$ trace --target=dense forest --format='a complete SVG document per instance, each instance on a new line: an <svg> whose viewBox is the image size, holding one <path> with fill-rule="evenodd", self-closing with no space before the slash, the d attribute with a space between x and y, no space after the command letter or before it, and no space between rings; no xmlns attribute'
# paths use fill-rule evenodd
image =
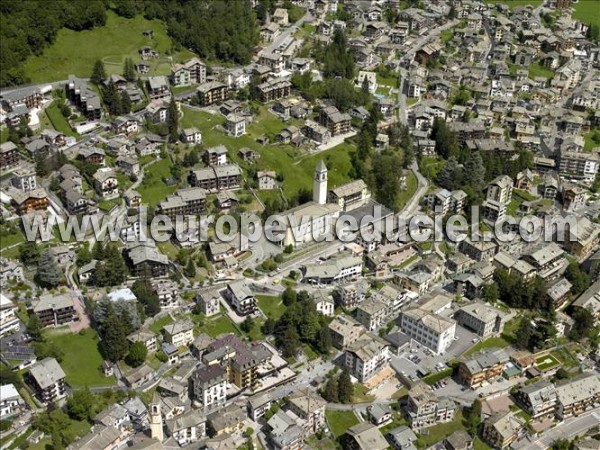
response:
<svg viewBox="0 0 600 450"><path fill-rule="evenodd" d="M111 6L120 16L131 17L141 13L148 19L162 19L167 25L169 34L179 44L191 49L204 58L221 60L244 64L249 63L254 45L258 42L258 25L249 1L197 0L192 2L183 0L164 0L159 2L151 0L117 0L110 2L103 0L93 0L82 2L74 2L66 0L3 0L0 4L0 87L28 83L22 64L31 55L41 55L46 47L54 42L58 30L64 27L77 31L102 26L106 21L106 12Z"/></svg>

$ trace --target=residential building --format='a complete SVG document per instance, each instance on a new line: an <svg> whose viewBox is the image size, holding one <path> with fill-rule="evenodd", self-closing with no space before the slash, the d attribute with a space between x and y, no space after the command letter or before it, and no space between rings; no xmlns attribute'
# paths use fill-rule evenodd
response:
<svg viewBox="0 0 600 450"><path fill-rule="evenodd" d="M366 328L359 322L350 316L343 314L339 314L329 323L329 328L332 338L332 342L333 346L341 350L349 346L359 339L361 335L367 332Z"/></svg>
<svg viewBox="0 0 600 450"><path fill-rule="evenodd" d="M346 257L336 258L333 260L329 260L321 264L311 264L304 267L304 279L308 282L329 284L337 280L354 278L361 274L363 265L363 261L361 257L347 256ZM313 221L313 227L315 225Z"/></svg>
<svg viewBox="0 0 600 450"><path fill-rule="evenodd" d="M19 319L16 313L18 309L17 305L15 304L7 297L4 294L0 293L0 338L3 338L4 336L19 330L20 328Z"/></svg>
<svg viewBox="0 0 600 450"><path fill-rule="evenodd" d="M238 313L239 314L244 315L253 314L257 308L256 300L246 283L242 280L228 283L225 293L225 297Z"/></svg>
<svg viewBox="0 0 600 450"><path fill-rule="evenodd" d="M474 389L480 386L485 382L489 382L501 376L509 359L503 350L483 350L460 361L457 379L463 384Z"/></svg>
<svg viewBox="0 0 600 450"><path fill-rule="evenodd" d="M148 353L155 353L158 349L158 342L155 334L148 330L141 329L134 332L127 336L127 339L130 344L133 344L137 342L142 342L148 350Z"/></svg>
<svg viewBox="0 0 600 450"><path fill-rule="evenodd" d="M406 425L402 425L402 426L395 428L387 433L387 438L394 450L417 450L416 443L417 437L413 430Z"/></svg>
<svg viewBox="0 0 600 450"><path fill-rule="evenodd" d="M182 447L198 441L206 435L206 418L202 415L195 411L188 411L188 412L173 418L166 421L166 427L169 435Z"/></svg>
<svg viewBox="0 0 600 450"><path fill-rule="evenodd" d="M547 380L541 380L532 384L521 387L514 395L516 399L524 410L530 415L533 420L539 420L547 417L552 418L556 414L557 400L557 393L554 384Z"/></svg>
<svg viewBox="0 0 600 450"><path fill-rule="evenodd" d="M26 404L25 402L13 384L0 385L0 418L4 419L19 413L25 408Z"/></svg>
<svg viewBox="0 0 600 450"><path fill-rule="evenodd" d="M219 103L224 102L227 98L227 85L220 82L214 81L209 81L201 84L197 89L199 99L201 106L208 106Z"/></svg>
<svg viewBox="0 0 600 450"><path fill-rule="evenodd" d="M112 426L96 425L90 432L67 447L67 450L110 450L121 447L125 441L125 435L117 428Z"/></svg>
<svg viewBox="0 0 600 450"><path fill-rule="evenodd" d="M27 378L33 389L36 395L42 403L46 404L57 401L66 395L65 373L55 358L48 357L37 362L31 367Z"/></svg>
<svg viewBox="0 0 600 450"><path fill-rule="evenodd" d="M111 168L102 168L97 170L93 176L94 187L99 197L106 200L115 198L119 196L118 181L116 174Z"/></svg>
<svg viewBox="0 0 600 450"><path fill-rule="evenodd" d="M302 440L305 434L303 429L296 423L293 413L287 411L279 410L268 420L266 429L268 434L270 445L274 450L292 450L301 449L303 446Z"/></svg>
<svg viewBox="0 0 600 450"><path fill-rule="evenodd" d="M335 106L330 106L322 109L319 118L320 124L328 129L331 135L334 136L341 134L345 134L351 131L351 116L345 113L341 113Z"/></svg>
<svg viewBox="0 0 600 450"><path fill-rule="evenodd" d="M442 423L449 422L453 420L456 409L455 403L451 400L447 398L438 398L436 394L432 392L429 386L423 382L418 382L412 386L409 390L405 408L406 414L413 430L419 430Z"/></svg>
<svg viewBox="0 0 600 450"><path fill-rule="evenodd" d="M159 207L160 213L169 217L172 221L176 220L177 216L197 216L205 210L206 206L206 201L207 191L200 187L193 187L191 188L185 188L177 190L174 194L167 196L166 199L159 203Z"/></svg>
<svg viewBox="0 0 600 450"><path fill-rule="evenodd" d="M19 168L13 171L13 175L11 179L12 185L18 189L25 191L33 190L37 188L36 175L35 171L33 167L26 167L24 168Z"/></svg>
<svg viewBox="0 0 600 450"><path fill-rule="evenodd" d="M325 407L327 403L323 398L307 388L293 393L289 397L286 405L287 409L291 411L303 421L303 427L308 434L312 434L322 429L325 425Z"/></svg>
<svg viewBox="0 0 600 450"><path fill-rule="evenodd" d="M12 198L12 203L18 215L25 215L34 211L46 211L49 205L49 202L45 188L37 188L29 191L23 191L15 189L10 189L9 194Z"/></svg>
<svg viewBox="0 0 600 450"><path fill-rule="evenodd" d="M219 405L225 404L228 382L227 370L220 365L216 364L215 365L201 366L195 371L189 381L194 400L199 403L206 409L213 409Z"/></svg>
<svg viewBox="0 0 600 450"><path fill-rule="evenodd" d="M497 335L501 333L504 325L504 315L498 310L486 304L478 302L475 302L459 309L454 316L458 324L473 331L484 339L493 335Z"/></svg>
<svg viewBox="0 0 600 450"><path fill-rule="evenodd" d="M577 416L586 411L592 405L597 404L600 400L600 380L595 373L588 374L569 380L556 386L557 400L557 415L561 420L573 416Z"/></svg>
<svg viewBox="0 0 600 450"><path fill-rule="evenodd" d="M528 263L537 271L537 275L541 278L549 281L558 278L563 270L566 266L566 261L564 257L564 251L556 243L552 242L537 250L522 256L522 259Z"/></svg>
<svg viewBox="0 0 600 450"><path fill-rule="evenodd" d="M216 340L209 345L202 357L203 362L208 365L220 364L227 367L228 381L240 389L253 389L257 382L258 372L258 368L261 363L265 362L268 356L259 351L261 347L250 347L234 334L228 334Z"/></svg>
<svg viewBox="0 0 600 450"><path fill-rule="evenodd" d="M6 288L9 283L18 283L24 281L24 273L22 264L2 257L0 257L0 288Z"/></svg>
<svg viewBox="0 0 600 450"><path fill-rule="evenodd" d="M592 152L575 152L563 151L560 153L559 164L559 170L561 175L565 176L578 178L592 183L600 167L600 155Z"/></svg>
<svg viewBox="0 0 600 450"><path fill-rule="evenodd" d="M148 78L147 87L148 85L148 94L151 99L160 99L169 97L171 95L170 92L168 82L166 76L152 76Z"/></svg>
<svg viewBox="0 0 600 450"><path fill-rule="evenodd" d="M125 252L127 262L131 269L133 277L139 277L146 274L148 270L153 277L161 277L167 274L169 266L169 261L167 256L159 252L154 242L148 240L145 242L134 242L128 245Z"/></svg>
<svg viewBox="0 0 600 450"><path fill-rule="evenodd" d="M277 176L276 172L272 171L259 171L256 173L258 184L258 190L272 190L277 188Z"/></svg>
<svg viewBox="0 0 600 450"><path fill-rule="evenodd" d="M20 157L19 155L18 148L13 142L9 141L4 143L0 144L0 168L4 170L8 169L15 166L19 161Z"/></svg>
<svg viewBox="0 0 600 450"><path fill-rule="evenodd" d="M390 358L389 351L389 346L387 342L378 336L371 333L365 333L359 337L356 341L348 345L344 355L344 366L349 369L350 374L357 378L360 382L364 382L376 375L385 368Z"/></svg>
<svg viewBox="0 0 600 450"><path fill-rule="evenodd" d="M469 236L461 242L459 246L460 251L476 261L487 261L491 262L498 249L498 244L492 240L486 240L482 237L480 237L476 240L472 240Z"/></svg>
<svg viewBox="0 0 600 450"><path fill-rule="evenodd" d="M74 306L74 299L68 294L60 294L54 295L50 294L46 294L39 297L38 301L33 302L33 312L39 319L42 326L59 326L73 321L77 316Z"/></svg>
<svg viewBox="0 0 600 450"><path fill-rule="evenodd" d="M334 188L329 191L328 199L330 203L337 203L342 211L349 211L357 208L365 204L371 197L371 193L366 184L362 179L359 179Z"/></svg>
<svg viewBox="0 0 600 450"><path fill-rule="evenodd" d="M260 100L265 103L271 101L278 100L286 98L290 96L292 84L289 81L275 78L258 85L257 88L259 95Z"/></svg>
<svg viewBox="0 0 600 450"><path fill-rule="evenodd" d="M400 329L409 336L438 354L443 354L452 343L454 339L456 326L456 322L419 307L415 307L404 310L401 314Z"/></svg>
<svg viewBox="0 0 600 450"><path fill-rule="evenodd" d="M66 95L69 100L74 103L84 116L85 115L89 120L99 120L102 116L102 109L101 100L97 93L83 80L76 79L74 75L69 75L69 80L65 85Z"/></svg>
<svg viewBox="0 0 600 450"><path fill-rule="evenodd" d="M253 396L248 399L248 415L252 420L257 421L261 418L265 416L266 412L270 410L272 403L271 396L267 393Z"/></svg>
<svg viewBox="0 0 600 450"><path fill-rule="evenodd" d="M362 302L356 309L356 320L365 326L368 331L376 331L385 324L388 316L388 308L386 304L376 298L372 297Z"/></svg>
<svg viewBox="0 0 600 450"><path fill-rule="evenodd" d="M195 127L189 127L191 128L186 128L182 130L181 137L182 141L188 144L193 145L201 144L202 140L201 132Z"/></svg>
<svg viewBox="0 0 600 450"><path fill-rule="evenodd" d="M220 292L216 289L209 289L198 292L196 297L196 301L200 306L203 314L207 317L213 316L220 312L220 306L221 296Z"/></svg>
<svg viewBox="0 0 600 450"><path fill-rule="evenodd" d="M194 339L194 333L193 335L194 326L193 322L186 320L182 320L163 326L165 341L177 347L186 346L192 343Z"/></svg>
<svg viewBox="0 0 600 450"><path fill-rule="evenodd" d="M239 137L246 134L246 121L245 117L235 114L229 114L226 118L224 125L224 129L229 136Z"/></svg>
<svg viewBox="0 0 600 450"><path fill-rule="evenodd" d="M351 450L384 450L388 449L389 445L377 426L367 422L362 422L349 428L346 433L342 438L344 442L344 448Z"/></svg>
<svg viewBox="0 0 600 450"><path fill-rule="evenodd" d="M503 449L509 446L516 441L523 431L526 423L525 419L511 411L495 413L483 422L482 433L482 439L489 445L494 448Z"/></svg>
<svg viewBox="0 0 600 450"><path fill-rule="evenodd" d="M241 171L238 165L232 164L228 164L222 165L208 167L191 171L191 182L193 186L200 187L208 191L213 192L224 190L237 189L241 187Z"/></svg>
<svg viewBox="0 0 600 450"><path fill-rule="evenodd" d="M458 214L464 209L465 200L467 196L465 192L461 190L456 190L451 192L445 189L438 189L424 197L428 207L437 214L445 215L451 212Z"/></svg>

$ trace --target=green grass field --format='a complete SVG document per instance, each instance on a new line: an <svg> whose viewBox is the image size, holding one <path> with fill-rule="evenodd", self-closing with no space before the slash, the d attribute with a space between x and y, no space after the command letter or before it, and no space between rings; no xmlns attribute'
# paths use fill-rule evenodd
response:
<svg viewBox="0 0 600 450"><path fill-rule="evenodd" d="M536 77L544 77L548 79L553 78L555 74L554 71L550 70L538 63L535 63L529 66L528 71L529 78L533 79Z"/></svg>
<svg viewBox="0 0 600 450"><path fill-rule="evenodd" d="M75 335L69 332L59 334L50 329L46 334L46 339L50 342L55 343L64 353L63 361L60 364L66 374L66 380L72 387L99 386L112 385L116 383L114 377L105 377L101 371L101 367L103 360L98 347L99 340L96 331L88 329Z"/></svg>
<svg viewBox="0 0 600 450"><path fill-rule="evenodd" d="M240 334L239 330L235 327L230 318L225 314L224 314L216 319L207 318L203 325L199 327L200 331L205 333L212 337L227 333Z"/></svg>
<svg viewBox="0 0 600 450"><path fill-rule="evenodd" d="M427 428L428 434L426 435L419 435L417 443L417 447L422 448L428 448L438 442L439 442L451 434L456 431L464 430L462 410L458 410L452 422L444 423Z"/></svg>
<svg viewBox="0 0 600 450"><path fill-rule="evenodd" d="M542 4L543 0L484 0L487 4L494 3L499 3L507 5L512 9L522 6L526 6L531 5L529 6L537 7Z"/></svg>
<svg viewBox="0 0 600 450"><path fill-rule="evenodd" d="M255 138L261 135L275 135L286 125L262 107L257 120L247 127L248 134L237 138L226 136L220 128L225 120L222 116L193 110L182 104L183 117L180 125L185 128L195 126L202 132L203 144L207 147L225 145L229 151L229 158L243 167L249 167L246 163L241 162L237 152L243 147L248 147L260 153L262 157L252 166L257 170L275 170L282 175L284 179L282 187L287 198L291 197L302 188L311 188L314 169L319 160L323 159L330 169L328 175L330 188L350 180L349 174L351 167L350 152L354 150L354 145L344 143L315 155L307 156L302 154L300 150L288 145L270 145L262 146L257 143Z"/></svg>
<svg viewBox="0 0 600 450"><path fill-rule="evenodd" d="M44 51L42 55L30 57L25 64L26 75L30 77L32 83L37 83L62 80L73 74L82 77L89 77L94 63L98 59L103 60L107 74L121 73L125 59L131 56L136 62L140 60L137 49L145 45L151 46L160 53L161 57L149 62L152 74L167 75L170 71L170 58L165 54L171 50L172 44L163 23L157 20L147 20L140 16L130 19L120 17L108 10L106 26L78 32L66 29L59 30L54 43ZM183 50L172 55L174 63L184 61L194 56L190 51ZM143 36L142 31L148 29L154 30L154 39L149 39Z"/></svg>
<svg viewBox="0 0 600 450"><path fill-rule="evenodd" d="M146 169L144 175L144 179L140 186L138 186L137 190L140 194L144 202L150 206L155 207L170 194L176 190L177 186L168 186L162 181L164 177L170 176L170 171L172 164L169 158L165 158L155 163Z"/></svg>
<svg viewBox="0 0 600 450"><path fill-rule="evenodd" d="M11 246L19 244L25 241L24 235L19 231L5 235L0 236L0 250Z"/></svg>
<svg viewBox="0 0 600 450"><path fill-rule="evenodd" d="M337 439L341 436L351 427L359 423L359 421L354 412L348 411L326 410L325 415L331 431Z"/></svg>
<svg viewBox="0 0 600 450"><path fill-rule="evenodd" d="M256 299L259 307L264 314L268 317L270 317L276 320L284 313L286 308L281 301L281 298L276 296L256 295Z"/></svg>
<svg viewBox="0 0 600 450"><path fill-rule="evenodd" d="M51 123L53 128L58 131L68 136L77 136L77 133L72 129L67 120L62 114L56 102L54 102L45 109L45 113Z"/></svg>
<svg viewBox="0 0 600 450"><path fill-rule="evenodd" d="M149 327L150 330L155 333L158 334L160 333L163 327L173 322L173 321L169 315L160 318L151 324Z"/></svg>
<svg viewBox="0 0 600 450"><path fill-rule="evenodd" d="M537 358L536 358L535 362L538 369L543 372L547 371L551 369L560 365L560 361L555 357L550 354Z"/></svg>
<svg viewBox="0 0 600 450"><path fill-rule="evenodd" d="M573 11L572 18L580 21L584 23L600 26L600 0L579 0L577 4L573 4Z"/></svg>
<svg viewBox="0 0 600 450"><path fill-rule="evenodd" d="M418 181L416 177L412 171L408 171L407 173L406 190L402 191L398 197L397 208L400 209L407 203L414 194L418 187Z"/></svg>

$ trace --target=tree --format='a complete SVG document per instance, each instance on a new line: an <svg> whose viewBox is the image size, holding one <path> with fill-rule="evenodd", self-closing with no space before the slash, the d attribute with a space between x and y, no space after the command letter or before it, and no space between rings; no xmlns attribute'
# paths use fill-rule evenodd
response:
<svg viewBox="0 0 600 450"><path fill-rule="evenodd" d="M62 362L64 355L64 351L56 343L44 341L33 342L34 351L38 360L40 360L49 357L55 358L59 363Z"/></svg>
<svg viewBox="0 0 600 450"><path fill-rule="evenodd" d="M523 318L520 322L515 334L517 344L523 348L528 348L531 339L533 335L533 327L531 323L531 320L527 318Z"/></svg>
<svg viewBox="0 0 600 450"><path fill-rule="evenodd" d="M160 312L160 300L158 295L152 285L148 274L144 274L143 277L135 281L131 288L132 291L140 303L143 307L144 311L148 316L152 317Z"/></svg>
<svg viewBox="0 0 600 450"><path fill-rule="evenodd" d="M355 65L353 53L348 45L346 36L343 30L337 29L334 34L333 39L330 44L326 46L322 56L322 61L324 65L323 73L327 77L337 77L337 76L348 79L352 79L354 74Z"/></svg>
<svg viewBox="0 0 600 450"><path fill-rule="evenodd" d="M458 155L458 145L455 133L451 131L446 123L443 119L436 117L433 124L431 135L436 144L435 149L436 153L445 159Z"/></svg>
<svg viewBox="0 0 600 450"><path fill-rule="evenodd" d="M76 263L77 267L81 267L91 262L92 260L92 254L89 248L89 242L86 241L78 250L77 252L77 256Z"/></svg>
<svg viewBox="0 0 600 450"><path fill-rule="evenodd" d="M464 172L462 167L458 164L457 160L453 157L451 157L442 169L438 173L436 180L437 184L442 187L448 190L453 190L461 188L463 185L463 180Z"/></svg>
<svg viewBox="0 0 600 450"><path fill-rule="evenodd" d="M134 82L137 79L135 65L132 58L127 58L125 61L123 71L123 76L126 80L130 82Z"/></svg>
<svg viewBox="0 0 600 450"><path fill-rule="evenodd" d="M551 450L571 450L572 446L571 442L567 439L558 439L560 440L555 441L551 448L553 449Z"/></svg>
<svg viewBox="0 0 600 450"><path fill-rule="evenodd" d="M372 159L372 163L377 201L391 209L396 208L401 188L400 181L400 175L402 172L402 158L396 153L388 153L375 154Z"/></svg>
<svg viewBox="0 0 600 450"><path fill-rule="evenodd" d="M111 304L108 304L107 317L103 327L104 334L102 342L104 351L107 359L113 362L116 362L124 358L128 350L128 342L126 336L125 330L121 321L114 312Z"/></svg>
<svg viewBox="0 0 600 450"><path fill-rule="evenodd" d="M11 370L11 369L3 363L0 363L0 378L3 384L12 384L18 389L23 386L23 380L20 374Z"/></svg>
<svg viewBox="0 0 600 450"><path fill-rule="evenodd" d="M38 264L37 276L37 280L43 287L55 287L59 285L63 277L63 273L54 256L51 249L47 248L42 251Z"/></svg>
<svg viewBox="0 0 600 450"><path fill-rule="evenodd" d="M470 157L465 164L464 168L464 172L466 180L471 188L476 192L482 192L485 186L486 176L486 172L480 152L473 152Z"/></svg>
<svg viewBox="0 0 600 450"><path fill-rule="evenodd" d="M36 243L31 241L27 241L22 244L19 250L19 257L20 261L24 264L28 266L37 265L40 257L40 249Z"/></svg>
<svg viewBox="0 0 600 450"><path fill-rule="evenodd" d="M194 278L196 275L196 268L194 262L192 258L190 258L184 270L184 275L188 278Z"/></svg>
<svg viewBox="0 0 600 450"><path fill-rule="evenodd" d="M291 287L287 286L282 295L282 302L285 306L289 306L297 302L297 294L295 290Z"/></svg>
<svg viewBox="0 0 600 450"><path fill-rule="evenodd" d="M72 396L69 397L67 401L67 412L71 418L80 421L90 421L94 415L94 405L96 404L96 400L94 396L87 387L85 389L77 390L73 392Z"/></svg>
<svg viewBox="0 0 600 450"><path fill-rule="evenodd" d="M337 380L338 388L338 398L341 403L351 403L354 393L354 387L351 381L350 375L347 369L345 367Z"/></svg>
<svg viewBox="0 0 600 450"><path fill-rule="evenodd" d="M175 99L172 99L169 105L168 114L168 119L167 121L169 133L169 138L171 142L177 142L178 138L178 126L179 114Z"/></svg>
<svg viewBox="0 0 600 450"><path fill-rule="evenodd" d="M465 411L465 419L467 423L467 427L472 437L477 435L478 428L481 422L481 411L482 413L481 402L477 399L473 401L473 402L470 408Z"/></svg>
<svg viewBox="0 0 600 450"><path fill-rule="evenodd" d="M569 338L575 341L578 341L590 335L594 328L594 318L592 314L588 309L575 306L571 313L574 323L569 335Z"/></svg>
<svg viewBox="0 0 600 450"><path fill-rule="evenodd" d="M97 85L101 84L107 77L104 65L102 61L103 60L97 59L93 67L92 73L90 79L90 81Z"/></svg>
<svg viewBox="0 0 600 450"><path fill-rule="evenodd" d="M499 297L499 293L497 285L493 283L488 283L483 285L482 296L485 301L490 302L495 302L497 301Z"/></svg>
<svg viewBox="0 0 600 450"><path fill-rule="evenodd" d="M131 101L129 96L127 92L126 91L122 91L120 95L120 114L129 114L131 111Z"/></svg>
<svg viewBox="0 0 600 450"><path fill-rule="evenodd" d="M590 285L590 281L589 277L580 267L577 262L573 260L569 264L565 273L565 276L570 283L572 284L571 293L575 298L586 290L587 290Z"/></svg>
<svg viewBox="0 0 600 450"><path fill-rule="evenodd" d="M264 335L268 335L272 334L275 330L276 323L274 319L270 317L268 317L261 327L261 331Z"/></svg>
<svg viewBox="0 0 600 450"><path fill-rule="evenodd" d="M252 330L254 326L254 321L252 317L251 316L247 316L241 324L240 327L245 333L249 333Z"/></svg>
<svg viewBox="0 0 600 450"><path fill-rule="evenodd" d="M147 348L143 342L137 341L130 346L126 359L127 364L132 367L138 367L143 364L146 359L148 352Z"/></svg>
<svg viewBox="0 0 600 450"><path fill-rule="evenodd" d="M38 341L38 342L43 340L42 328L42 324L38 316L34 313L29 316L26 329L29 335L33 341Z"/></svg>
<svg viewBox="0 0 600 450"><path fill-rule="evenodd" d="M288 327L285 332L281 340L281 345L282 353L284 357L294 357L297 353L300 346L300 339L298 333L294 327Z"/></svg>
<svg viewBox="0 0 600 450"><path fill-rule="evenodd" d="M338 392L338 387L337 382L334 377L330 377L326 383L322 394L324 399L328 402L333 403L339 403Z"/></svg>
<svg viewBox="0 0 600 450"><path fill-rule="evenodd" d="M327 354L330 352L332 344L332 339L330 330L327 324L323 324L319 332L319 334L317 346L319 350L322 354Z"/></svg>

